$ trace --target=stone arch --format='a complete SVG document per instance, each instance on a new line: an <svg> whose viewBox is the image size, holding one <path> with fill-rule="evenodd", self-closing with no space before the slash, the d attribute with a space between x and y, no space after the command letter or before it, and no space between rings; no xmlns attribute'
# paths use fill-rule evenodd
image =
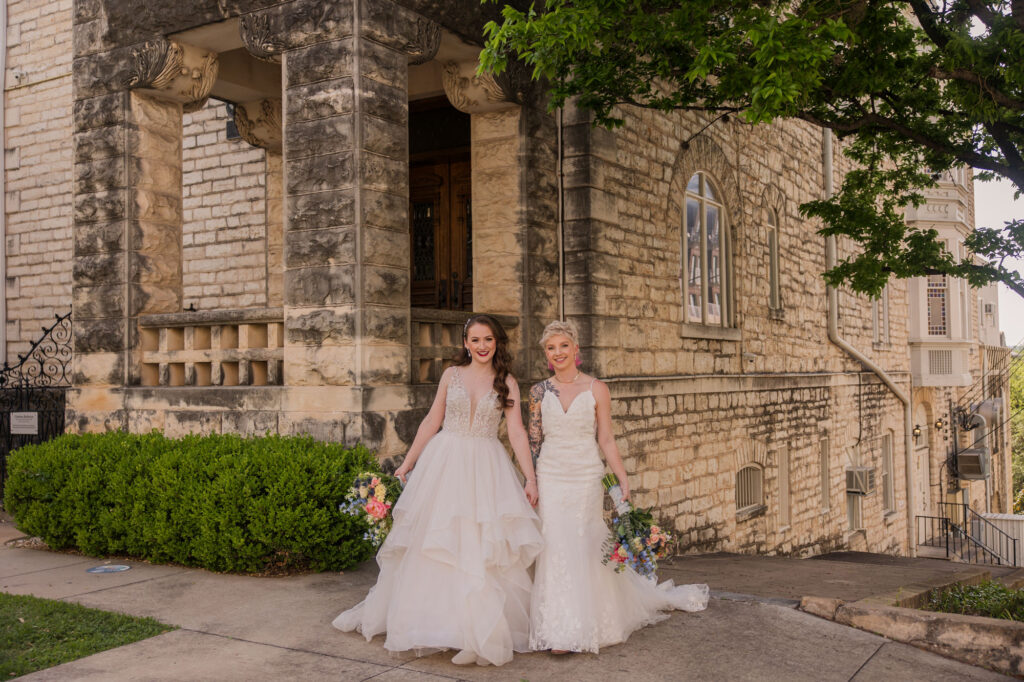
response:
<svg viewBox="0 0 1024 682"><path fill-rule="evenodd" d="M780 223L787 215L786 211L787 203L784 195L780 188L773 183L769 183L763 188L762 199L760 208L762 215L758 216L756 220L760 221L765 219L764 212L769 211L775 211L777 218Z"/></svg>
<svg viewBox="0 0 1024 682"><path fill-rule="evenodd" d="M744 268L743 251L740 247L742 208L739 179L735 166L729 162L727 154L717 143L705 136L701 136L681 146L674 161L671 179L665 202L663 220L669 231L677 235L678 257L682 258L683 246L681 241L685 191L690 178L697 172L704 172L717 191L725 211L725 227L728 240L728 254L732 317L732 326L740 327L744 310L740 273Z"/></svg>
<svg viewBox="0 0 1024 682"><path fill-rule="evenodd" d="M747 439L735 452L734 456L735 460L735 468L737 472L744 467L753 464L759 465L762 469L766 469L769 464L769 455L767 443L753 439Z"/></svg>
<svg viewBox="0 0 1024 682"><path fill-rule="evenodd" d="M741 202L739 188L739 178L733 165L729 162L726 154L717 143L705 137L699 137L680 148L673 165L672 177L666 199L665 214L665 222L679 228L683 209L683 198L686 186L693 174L699 171L705 172L722 195L722 202L727 212L730 237L736 238L741 212ZM732 250L736 251L734 242Z"/></svg>

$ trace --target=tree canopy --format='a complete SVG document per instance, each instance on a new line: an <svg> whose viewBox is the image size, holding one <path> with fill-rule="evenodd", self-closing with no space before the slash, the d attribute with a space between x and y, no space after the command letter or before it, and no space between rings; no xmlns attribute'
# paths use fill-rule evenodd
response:
<svg viewBox="0 0 1024 682"><path fill-rule="evenodd" d="M943 248L934 230L907 227L903 208L923 202L922 190L934 186L942 171L964 165L976 168L979 179L1006 178L1022 193L1024 181L1024 0L812 0L783 2L767 0L546 0L543 10L504 6L502 23L487 24L480 69L501 72L516 58L532 68L533 78L546 80L553 109L569 101L593 112L596 125L621 126L621 104L671 111L700 110L716 120L734 116L753 125L791 117L831 129L844 142L844 153L858 163L832 198L802 204L803 214L823 219L823 234L848 236L862 248L824 275L831 285L845 284L863 294L878 295L891 275L901 278L944 273L980 285L1000 280L1024 298L1024 280L1006 261L1024 255L1024 219L979 228L965 240L970 254L959 259Z"/></svg>

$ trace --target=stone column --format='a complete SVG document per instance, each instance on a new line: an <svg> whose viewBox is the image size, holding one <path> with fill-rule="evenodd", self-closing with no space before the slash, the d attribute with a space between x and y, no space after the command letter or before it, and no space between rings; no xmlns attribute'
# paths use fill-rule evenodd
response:
<svg viewBox="0 0 1024 682"><path fill-rule="evenodd" d="M283 430L350 442L359 440L387 455L401 447L393 436L394 415L408 406L409 358L408 134L407 75L409 62L431 57L438 47L439 28L386 0L357 0L350 4L299 0L250 15L242 21L243 40L250 50L269 58L283 54L285 195L284 244L285 383L289 388Z"/></svg>
<svg viewBox="0 0 1024 682"><path fill-rule="evenodd" d="M74 257L73 282L74 336L74 384L78 390L69 399L69 429L80 430L126 426L119 392L95 389L133 385L139 383L141 345L137 325L138 315L181 311L181 137L183 108L202 104L216 76L216 55L166 40L155 40L130 49L90 55L75 63L76 102L74 108Z"/></svg>
<svg viewBox="0 0 1024 682"><path fill-rule="evenodd" d="M525 84L529 82L516 67L497 76L476 73L477 61L469 60L460 62L450 61L444 64L442 80L446 95L453 106L471 117L471 151L473 239L474 306L475 310L518 316L521 322L512 335L513 346L520 351L519 373L529 364L527 349L532 338L530 300L527 284L530 280L526 255L531 208L530 186L550 168L532 168L530 175L524 174L532 147L526 130L531 111L521 104L525 99Z"/></svg>

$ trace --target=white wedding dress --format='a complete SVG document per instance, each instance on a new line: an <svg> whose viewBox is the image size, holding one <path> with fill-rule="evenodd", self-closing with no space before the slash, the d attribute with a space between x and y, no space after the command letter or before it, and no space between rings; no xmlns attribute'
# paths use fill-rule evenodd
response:
<svg viewBox="0 0 1024 682"><path fill-rule="evenodd" d="M537 650L549 649L596 653L600 648L625 641L634 630L669 617L666 610L702 611L707 605L709 594L707 584L674 586L671 580L658 584L628 568L617 574L612 565L602 564L603 545L610 532L603 519L603 464L596 439L595 399L591 390L585 390L564 411L557 394L546 390L541 403L543 442L537 465L540 501L538 506L545 546L537 560L531 608L530 648Z"/></svg>
<svg viewBox="0 0 1024 682"><path fill-rule="evenodd" d="M527 500L509 456L496 435L502 415L494 390L479 399L475 412L457 367L447 389L444 426L426 445L393 512L395 524L376 556L381 572L363 602L337 616L332 625L344 631L358 630L369 640L375 635L386 632L385 648L391 651L458 649L454 662L502 665L511 660L513 651L528 651L531 579L528 570L543 544L536 515Z"/></svg>

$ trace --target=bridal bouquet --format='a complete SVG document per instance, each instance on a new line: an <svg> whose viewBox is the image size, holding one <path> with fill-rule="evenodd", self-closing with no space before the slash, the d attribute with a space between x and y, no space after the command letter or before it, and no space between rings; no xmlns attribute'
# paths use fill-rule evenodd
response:
<svg viewBox="0 0 1024 682"><path fill-rule="evenodd" d="M398 480L391 476L365 471L357 476L345 497L345 502L339 505L339 510L347 515L362 519L368 524L368 529L363 538L376 549L381 545L391 529L393 520L391 510L398 498L401 490Z"/></svg>
<svg viewBox="0 0 1024 682"><path fill-rule="evenodd" d="M602 482L614 505L610 537L605 541L603 564L614 563L616 572L622 572L628 566L644 577L653 577L657 569L657 560L667 556L670 535L655 524L649 509L639 509L623 499L622 491L616 476L611 473L603 478Z"/></svg>

